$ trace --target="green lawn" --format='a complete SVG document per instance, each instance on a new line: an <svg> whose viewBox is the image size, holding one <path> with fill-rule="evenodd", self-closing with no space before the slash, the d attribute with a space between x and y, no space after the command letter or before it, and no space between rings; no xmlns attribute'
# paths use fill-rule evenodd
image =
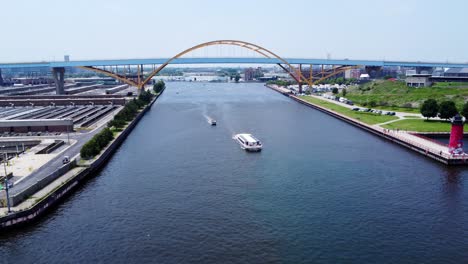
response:
<svg viewBox="0 0 468 264"><path fill-rule="evenodd" d="M466 82L440 82L433 84L432 88L433 87L438 88L468 88L468 83Z"/></svg>
<svg viewBox="0 0 468 264"><path fill-rule="evenodd" d="M433 120L419 119L407 119L403 120L397 121L381 126L388 129L398 129L411 131L426 132L450 132L450 126L451 128L450 122L446 121Z"/></svg>
<svg viewBox="0 0 468 264"><path fill-rule="evenodd" d="M376 124L398 119L397 117L393 116L380 115L372 113L361 112L353 111L351 109L326 101L308 96L300 96L300 98L312 103L319 105L326 108L345 115L352 118L356 119L367 124Z"/></svg>
<svg viewBox="0 0 468 264"><path fill-rule="evenodd" d="M387 109L387 106L399 107L403 107L402 112L419 112L419 107L426 99L436 99L439 103L446 100L453 100L460 110L464 103L468 98L468 86L464 83L437 83L430 87L423 87L419 88L411 87L407 87L403 81L386 81L380 80L378 81L370 82L359 86L351 87L347 90L346 98L352 100L356 103L361 105L373 102L379 105L386 105L384 108ZM393 111L401 111L396 109Z"/></svg>

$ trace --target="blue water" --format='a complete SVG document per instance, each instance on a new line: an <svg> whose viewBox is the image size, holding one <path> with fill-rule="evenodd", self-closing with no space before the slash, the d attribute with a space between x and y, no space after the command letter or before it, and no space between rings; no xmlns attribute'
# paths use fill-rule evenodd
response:
<svg viewBox="0 0 468 264"><path fill-rule="evenodd" d="M448 168L326 115L297 103L259 84L168 83L165 93L142 120L104 169L55 210L34 226L0 235L0 262L11 263L330 263L464 263L468 261L468 211L467 170L463 168ZM264 150L259 153L246 153L231 137L242 132L252 133L264 143ZM211 127L206 118L215 118L218 122L217 127Z"/></svg>

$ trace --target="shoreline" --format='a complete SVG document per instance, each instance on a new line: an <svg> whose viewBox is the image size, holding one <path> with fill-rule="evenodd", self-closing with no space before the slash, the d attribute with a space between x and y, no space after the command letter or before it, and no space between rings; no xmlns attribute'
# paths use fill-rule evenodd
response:
<svg viewBox="0 0 468 264"><path fill-rule="evenodd" d="M468 165L468 156L455 156L435 149L429 145L434 143L426 140L427 144L418 143L410 140L406 140L398 136L400 134L373 125L369 125L357 120L310 102L302 99L292 94L289 90L279 87L275 87L271 85L265 85L265 86L290 98L297 102L327 114L362 129L375 135L405 147L425 156L449 166L456 165ZM408 133L410 135L414 135L420 138L417 133L412 134Z"/></svg>
<svg viewBox="0 0 468 264"><path fill-rule="evenodd" d="M13 212L7 215L0 217L0 230L14 229L22 226L30 224L44 216L55 206L59 205L67 196L71 194L81 185L103 168L143 117L162 94L165 91L163 90L149 103L107 147L90 163L85 166L76 166L65 173L47 186L37 192L47 191L47 187L53 187L54 183L58 185L39 199L40 200L26 209L19 211ZM75 159L69 163L77 163Z"/></svg>

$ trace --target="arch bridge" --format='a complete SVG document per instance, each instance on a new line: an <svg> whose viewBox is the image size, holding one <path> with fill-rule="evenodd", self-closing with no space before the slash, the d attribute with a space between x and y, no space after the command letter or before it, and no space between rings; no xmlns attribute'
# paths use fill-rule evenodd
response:
<svg viewBox="0 0 468 264"><path fill-rule="evenodd" d="M57 90L57 94L64 94L64 77L65 69L69 67L77 67L110 76L125 83L142 89L155 76L169 64L277 64L295 80L299 85L300 92L303 84L311 85L341 73L349 69L363 67L377 69L387 66L428 67L442 67L446 68L457 67L468 67L468 63L411 62L366 60L345 60L318 59L283 58L271 51L258 45L244 41L234 40L217 40L199 44L183 51L170 58L150 59L97 60L85 61L47 62L15 63L0 64L0 70L3 68L23 68L46 67L51 67ZM261 58L183 58L183 56L196 50L211 46L218 46L221 45L228 45L241 47L255 52L261 55ZM303 70L302 65L309 65L308 72ZM313 71L313 66L319 66L320 71ZM131 67L135 68L136 65L136 74L131 71ZM328 68L323 66L328 64ZM145 75L145 72L150 73Z"/></svg>
<svg viewBox="0 0 468 264"><path fill-rule="evenodd" d="M118 72L116 67L114 71L112 67L103 68L92 66L78 66L79 68L88 70L107 75L140 89L150 82L153 77L155 76L168 65L185 55L196 50L211 46L224 45L238 46L255 52L267 59L263 62L275 63L293 78L299 85L301 90L302 84L314 85L313 84L341 73L348 69L360 67L356 65L347 65L335 66L330 69L321 68L322 70L319 74L313 75L312 65L309 66L310 74L306 79L302 71L302 63L297 68L291 63L269 50L258 45L244 41L232 40L217 40L199 44L183 51L168 59L157 68L153 63L153 67L150 73L146 76L143 75L143 64L137 64L137 75L130 77ZM221 60L218 62L222 63L231 62L228 60ZM253 61L248 59L247 63Z"/></svg>

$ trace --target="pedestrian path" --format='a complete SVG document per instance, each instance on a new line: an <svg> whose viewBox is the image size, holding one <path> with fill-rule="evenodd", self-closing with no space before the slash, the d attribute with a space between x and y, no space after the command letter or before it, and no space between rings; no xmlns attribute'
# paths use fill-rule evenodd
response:
<svg viewBox="0 0 468 264"><path fill-rule="evenodd" d="M53 191L59 187L85 169L84 167L77 167L72 169L66 173L62 176L58 178L48 185L21 203L16 206L10 208L12 212L16 212L23 211L32 207L38 202L46 197ZM0 216L7 215L7 207L0 207Z"/></svg>
<svg viewBox="0 0 468 264"><path fill-rule="evenodd" d="M436 141L433 141L427 138L403 131L399 130L392 130L383 128L378 125L374 125L374 129L382 131L383 133L415 146L424 149L427 153L430 152L445 157L451 157L448 146Z"/></svg>

